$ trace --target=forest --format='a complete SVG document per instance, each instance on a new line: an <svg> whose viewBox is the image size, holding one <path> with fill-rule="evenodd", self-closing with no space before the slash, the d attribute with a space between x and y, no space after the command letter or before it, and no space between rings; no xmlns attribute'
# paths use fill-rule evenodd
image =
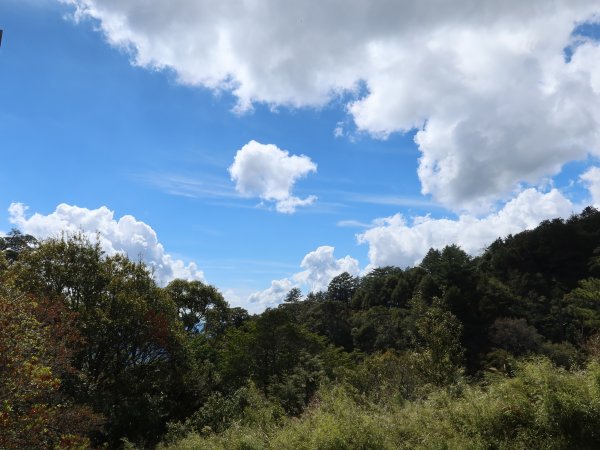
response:
<svg viewBox="0 0 600 450"><path fill-rule="evenodd" d="M256 315L229 305L217 288L198 281L175 280L165 286L158 286L148 265L125 255L106 255L98 242L76 233L40 241L14 230L0 239L0 449L156 449L530 449L600 449L600 211L590 207L569 218L542 222L537 228L497 239L475 258L453 245L429 251L418 267L379 267L357 278L343 272L332 280L326 291L307 294L292 288L282 304Z"/></svg>

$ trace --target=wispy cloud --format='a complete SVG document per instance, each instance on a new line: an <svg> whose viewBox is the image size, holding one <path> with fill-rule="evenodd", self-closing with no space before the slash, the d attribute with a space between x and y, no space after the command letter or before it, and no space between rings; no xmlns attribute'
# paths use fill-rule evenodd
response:
<svg viewBox="0 0 600 450"><path fill-rule="evenodd" d="M368 203L380 205L384 205L408 207L415 207L436 208L445 209L444 207L428 198L422 196L416 197L409 197L400 195L388 194L366 193L361 193L343 190L328 190L319 192L324 198L327 193L330 197L334 197L340 201L355 203Z"/></svg>
<svg viewBox="0 0 600 450"><path fill-rule="evenodd" d="M258 267L284 269L293 269L297 268L297 264L288 263L276 260L257 259L249 258L225 258L221 259L210 259L202 260L202 265L208 267L218 267L216 266L233 268L246 267Z"/></svg>
<svg viewBox="0 0 600 450"><path fill-rule="evenodd" d="M227 178L206 174L196 178L178 174L166 173L154 173L153 172L132 175L135 179L153 187L157 188L166 193L173 195L191 198L238 198L239 196L235 191Z"/></svg>
<svg viewBox="0 0 600 450"><path fill-rule="evenodd" d="M347 220L344 220L338 221L336 225L339 227L358 228L369 228L374 225L372 224L374 223L367 223L356 220L351 219Z"/></svg>
<svg viewBox="0 0 600 450"><path fill-rule="evenodd" d="M221 259L215 259L201 260L200 263L205 271L236 272L236 283L246 282L250 285L254 285L256 281L254 275L286 275L297 268L297 264L293 264L274 260L270 260L235 258L225 258ZM250 278L244 279L244 275Z"/></svg>

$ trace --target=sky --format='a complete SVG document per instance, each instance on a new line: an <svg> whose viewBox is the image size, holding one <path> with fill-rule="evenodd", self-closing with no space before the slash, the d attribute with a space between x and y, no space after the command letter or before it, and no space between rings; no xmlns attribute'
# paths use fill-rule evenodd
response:
<svg viewBox="0 0 600 450"><path fill-rule="evenodd" d="M296 285L305 293L326 288L331 278L345 271L359 276L380 265L417 265L429 248L457 244L474 256L497 238L535 227L540 221L579 213L587 205L600 205L600 5L597 1L379 0L276 1L138 0L0 0L0 28L4 30L0 61L0 234L15 228L43 239L81 231L100 241L107 254L124 253L147 262L161 286L178 277L214 284L231 304L256 312L277 304Z"/></svg>

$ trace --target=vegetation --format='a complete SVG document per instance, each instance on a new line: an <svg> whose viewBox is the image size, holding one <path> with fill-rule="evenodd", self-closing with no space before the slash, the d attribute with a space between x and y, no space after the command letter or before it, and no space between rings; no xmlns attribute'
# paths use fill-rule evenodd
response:
<svg viewBox="0 0 600 450"><path fill-rule="evenodd" d="M455 245L429 252L417 268L382 267L358 278L345 273L334 278L326 291L303 295L294 288L280 306L252 316L241 308L230 308L216 288L197 281L175 280L165 287L157 286L148 267L123 255L106 256L98 245L77 234L39 242L16 231L0 239L0 448L106 448L341 449L425 448L429 449L600 448L600 212L590 208L569 219L543 222L538 228L493 242L480 257L472 258Z"/></svg>
<svg viewBox="0 0 600 450"><path fill-rule="evenodd" d="M443 390L433 391L423 400L408 402L378 400L363 396L353 386L341 385L320 392L317 399L299 419L287 418L278 426L254 420L252 416L243 416L223 433L198 433L190 435L168 448L189 449L257 449L261 448L284 449L338 449L349 448L372 449L565 449L577 448L594 450L600 443L600 408L599 383L600 367L594 362L585 370L569 371L557 368L545 358L518 363L514 377L502 377L479 384L460 386L458 392ZM260 415L254 410L253 416Z"/></svg>

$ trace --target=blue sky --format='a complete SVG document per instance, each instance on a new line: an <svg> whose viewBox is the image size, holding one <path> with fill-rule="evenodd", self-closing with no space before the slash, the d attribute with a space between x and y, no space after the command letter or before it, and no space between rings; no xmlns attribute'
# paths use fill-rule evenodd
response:
<svg viewBox="0 0 600 450"><path fill-rule="evenodd" d="M273 5L268 14L248 9L239 17L225 8L206 20L193 1L157 2L156 11L135 1L74 0L70 1L6 0L0 3L0 26L5 31L0 56L0 199L0 231L16 226L45 238L64 226L90 231L94 226L114 227L105 233L107 251L138 252L164 266L181 259L183 273L167 267L163 281L177 273L203 279L221 289L231 302L256 310L276 303L284 290L298 284L306 291L325 286L330 278L344 269L358 273L381 264L413 265L428 247L457 242L473 254L483 249L493 233L501 235L529 228L547 217L566 216L600 200L600 176L594 170L599 149L600 70L596 20L600 8L587 1L573 8L566 2L541 12L540 23L553 21L559 31L549 40L544 26L501 9L483 43L476 43L482 18L443 17L456 29L452 53L435 39L440 21L430 18L435 8L406 13L405 35L383 20L402 11L381 11L338 17L324 8L318 19L288 36L285 23L299 24L304 14L314 15L314 6L290 12ZM264 184L283 183L284 198L317 199L283 214ZM526 47L517 38L505 45L505 29L527 30ZM297 168L293 156L305 155L318 168L310 173ZM236 183L229 171L237 154L247 156L239 167L243 180ZM208 39L212 34L229 36L227 49ZM233 30L242 20L249 32L240 38ZM347 35L345 21L363 24ZM513 68L490 76L495 64ZM263 163L279 154L281 162L268 167ZM556 62L568 46L570 61ZM267 152L267 143L290 154ZM163 248L155 252L152 230ZM122 216L133 216L134 220L117 225ZM287 169L298 176L281 180ZM202 29L220 23L220 30ZM531 82L541 92L531 94ZM79 8L79 22L71 16Z"/></svg>

